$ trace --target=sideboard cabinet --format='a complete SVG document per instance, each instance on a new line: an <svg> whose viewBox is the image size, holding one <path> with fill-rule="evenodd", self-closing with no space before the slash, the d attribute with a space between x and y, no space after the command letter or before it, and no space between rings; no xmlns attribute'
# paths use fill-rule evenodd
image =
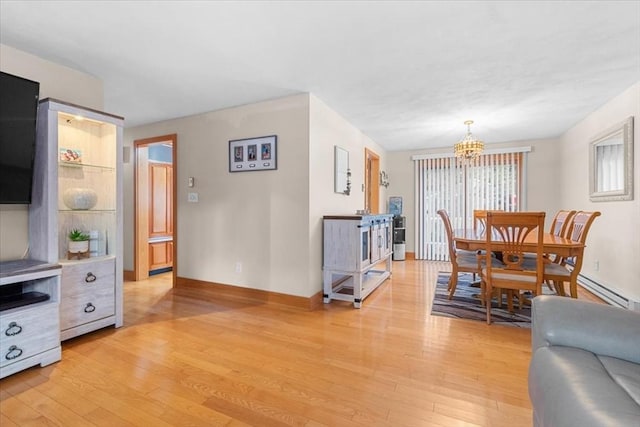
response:
<svg viewBox="0 0 640 427"><path fill-rule="evenodd" d="M62 264L60 309L61 339L65 340L109 325L122 326L122 284L123 278L122 249L123 245L122 160L123 118L52 99L45 99L39 103L37 142L34 182L35 203L30 208L30 257ZM88 247L79 250L73 247L67 236L74 229L90 237Z"/></svg>
<svg viewBox="0 0 640 427"><path fill-rule="evenodd" d="M363 300L391 275L392 234L392 215L388 214L348 216L323 216L323 301L328 304L333 299L353 302L355 308L360 308Z"/></svg>
<svg viewBox="0 0 640 427"><path fill-rule="evenodd" d="M37 365L45 366L61 359L59 315L60 285L61 269L59 265L28 259L0 262L0 379L19 371Z"/></svg>

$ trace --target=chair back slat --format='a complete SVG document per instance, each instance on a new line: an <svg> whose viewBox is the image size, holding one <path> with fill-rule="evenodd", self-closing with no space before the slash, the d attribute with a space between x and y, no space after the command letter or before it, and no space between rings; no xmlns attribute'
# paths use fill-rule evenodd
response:
<svg viewBox="0 0 640 427"><path fill-rule="evenodd" d="M570 222L576 212L575 210L559 210L556 214L552 222L550 229L550 233L559 236L565 236L567 231L569 228Z"/></svg>
<svg viewBox="0 0 640 427"><path fill-rule="evenodd" d="M499 241L505 270L520 271L525 270L523 264L525 259L524 255L526 251L524 243L531 233L537 232L540 237L539 255L542 256L542 239L544 223L544 212L512 212L506 213L489 212L487 215L487 226L489 231L486 235L488 249L490 252L492 243Z"/></svg>

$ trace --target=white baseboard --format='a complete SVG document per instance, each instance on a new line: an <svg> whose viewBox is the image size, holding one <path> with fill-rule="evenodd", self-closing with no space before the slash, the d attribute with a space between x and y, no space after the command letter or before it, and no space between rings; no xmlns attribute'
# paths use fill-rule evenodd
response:
<svg viewBox="0 0 640 427"><path fill-rule="evenodd" d="M609 286L606 286L579 273L578 278L579 284L608 303L612 305L635 311L640 311L640 300L624 295L624 293L616 289Z"/></svg>

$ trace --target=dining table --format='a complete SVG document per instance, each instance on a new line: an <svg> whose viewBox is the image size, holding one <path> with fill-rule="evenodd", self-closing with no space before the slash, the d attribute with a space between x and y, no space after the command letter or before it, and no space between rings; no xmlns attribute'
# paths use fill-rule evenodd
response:
<svg viewBox="0 0 640 427"><path fill-rule="evenodd" d="M572 240L568 238L545 232L543 236L543 252L546 254L555 254L567 258L582 255L585 245L581 242ZM471 229L466 230L454 230L454 238L456 249L467 250L482 250L486 248L486 235L482 232L478 232ZM530 233L526 238L524 242L525 249L530 249L530 252L535 252L537 247L537 233ZM500 242L492 239L492 247L494 251L500 251Z"/></svg>
<svg viewBox="0 0 640 427"><path fill-rule="evenodd" d="M585 247L584 243L550 233L543 233L543 254L554 254L566 258L576 257L581 257ZM471 229L465 230L454 230L454 240L457 249L474 251L486 249L486 235L482 232L475 231ZM524 242L525 249L530 249L530 252L536 252L537 248L537 233L530 233L526 238ZM578 272L573 270L569 280L571 288L575 289ZM501 246L500 242L495 239L492 242L492 251L500 251ZM560 295L564 295L564 287L556 289ZM576 298L577 296L572 293L572 297Z"/></svg>

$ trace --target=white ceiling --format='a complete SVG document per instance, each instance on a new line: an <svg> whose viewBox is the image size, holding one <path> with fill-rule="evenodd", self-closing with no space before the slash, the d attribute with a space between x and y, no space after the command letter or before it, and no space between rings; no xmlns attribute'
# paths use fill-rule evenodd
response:
<svg viewBox="0 0 640 427"><path fill-rule="evenodd" d="M216 2L194 1L0 1L0 41L4 44L96 76L104 82L106 111L124 116L128 127L309 91L389 151L450 146L465 135L464 120L474 119L473 133L487 143L556 137L640 79L640 1L522 1L430 2L344 1Z"/></svg>

